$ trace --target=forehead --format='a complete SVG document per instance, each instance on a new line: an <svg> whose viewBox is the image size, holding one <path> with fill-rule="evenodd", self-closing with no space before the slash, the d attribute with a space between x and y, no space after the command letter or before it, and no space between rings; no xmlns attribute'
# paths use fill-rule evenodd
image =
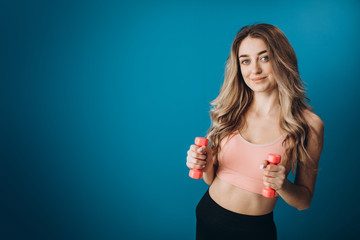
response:
<svg viewBox="0 0 360 240"><path fill-rule="evenodd" d="M268 50L268 48L264 41L262 39L258 38L253 38L248 36L242 41L239 47L239 56L242 55L258 55L256 54L264 50Z"/></svg>

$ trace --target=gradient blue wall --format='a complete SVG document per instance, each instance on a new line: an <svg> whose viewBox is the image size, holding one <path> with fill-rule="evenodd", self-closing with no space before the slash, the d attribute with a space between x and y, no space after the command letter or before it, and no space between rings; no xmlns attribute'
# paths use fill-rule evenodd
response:
<svg viewBox="0 0 360 240"><path fill-rule="evenodd" d="M360 1L281 1L277 2L263 1L133 1L129 3L118 1L2 1L0 5L1 43L0 47L1 149L0 182L1 190L0 239L195 239L195 207L208 186L204 182L189 179L186 165L186 151L196 136L204 136L210 125L209 102L217 96L222 83L225 63L234 36L242 26L257 22L266 22L278 26L287 35L297 54L301 76L306 83L311 104L325 123L325 142L316 189L311 208L300 212L280 200L274 212L280 239L346 239L359 234L359 204L358 153L360 130L358 122L360 114L359 41Z"/></svg>

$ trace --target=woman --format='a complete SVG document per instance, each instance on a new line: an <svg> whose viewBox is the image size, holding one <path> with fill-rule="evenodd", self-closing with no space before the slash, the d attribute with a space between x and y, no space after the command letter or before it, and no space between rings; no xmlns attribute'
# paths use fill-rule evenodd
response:
<svg viewBox="0 0 360 240"><path fill-rule="evenodd" d="M197 239L265 239L276 239L277 235L272 213L279 195L288 204L300 210L309 208L314 191L318 166L323 144L324 125L321 119L311 111L311 107L303 100L308 100L299 74L295 52L283 32L275 26L267 24L258 24L243 27L234 39L226 67L224 83L217 98L210 103L213 107L210 113L212 124L206 137L210 140L210 146L199 147L192 145L187 153L187 167L203 170L203 179L210 187L198 204L196 211L197 220L196 235ZM277 165L270 165L266 160L268 153L281 154L281 162ZM276 198L266 198L261 195L262 187L272 187L276 192ZM290 170L295 174L294 184L287 179Z"/></svg>

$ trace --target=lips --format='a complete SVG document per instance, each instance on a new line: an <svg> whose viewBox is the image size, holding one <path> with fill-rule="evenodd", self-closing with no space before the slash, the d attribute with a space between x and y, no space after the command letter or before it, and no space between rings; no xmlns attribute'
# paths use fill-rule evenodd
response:
<svg viewBox="0 0 360 240"><path fill-rule="evenodd" d="M259 78L251 78L252 81L257 82L264 80L266 77L263 77Z"/></svg>

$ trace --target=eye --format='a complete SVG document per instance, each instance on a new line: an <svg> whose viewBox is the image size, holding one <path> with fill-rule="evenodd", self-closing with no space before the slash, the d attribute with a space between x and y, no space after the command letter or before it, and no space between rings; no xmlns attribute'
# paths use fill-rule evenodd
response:
<svg viewBox="0 0 360 240"><path fill-rule="evenodd" d="M241 60L241 64L248 64L250 62L248 61L250 60L246 59L242 61Z"/></svg>
<svg viewBox="0 0 360 240"><path fill-rule="evenodd" d="M261 60L261 61L265 62L269 61L269 57L268 56L264 56L260 58Z"/></svg>

